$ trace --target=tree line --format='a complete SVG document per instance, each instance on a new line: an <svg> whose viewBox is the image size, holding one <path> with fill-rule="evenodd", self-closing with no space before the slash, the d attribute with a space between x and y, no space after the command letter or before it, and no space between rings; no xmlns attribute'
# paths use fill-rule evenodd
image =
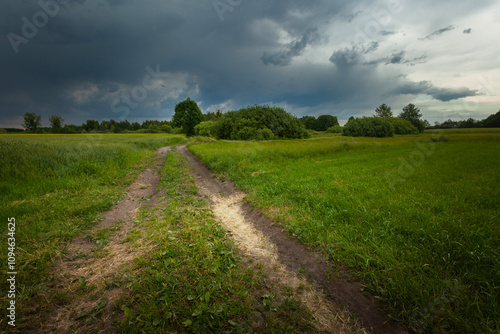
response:
<svg viewBox="0 0 500 334"><path fill-rule="evenodd" d="M95 120L88 120L80 126L71 124L64 125L64 119L59 115L53 115L49 117L51 127L41 127L41 116L34 113L26 113L24 116L24 121L23 126L26 132L33 133L77 134L78 133L123 133L129 132L158 133L163 132L170 133L173 131L172 122L168 121L150 120L143 121L142 123L135 122L131 123L127 120L120 121L116 121L112 119L99 121Z"/></svg>
<svg viewBox="0 0 500 334"><path fill-rule="evenodd" d="M410 103L395 117L390 106L383 104L376 108L372 117L350 118L344 127L340 127L337 116L323 115L316 117L307 115L299 119L285 111L283 108L257 105L223 113L219 110L203 114L195 101L188 98L176 105L172 121L149 120L131 123L127 120L117 121L112 119L99 121L95 120L88 120L80 126L69 124L64 125L64 119L59 115L53 115L49 116L51 127L41 127L41 116L34 113L25 113L24 118L24 124L25 132L34 133L59 133L63 134L86 133L183 133L189 136L196 135L216 137L222 139L251 140L259 140L289 138L306 138L311 135L307 130L332 132L350 136L372 136L377 137L394 136L394 134L416 134L421 133L426 129L469 128L480 127L500 127L500 111L482 120L469 119L460 121L448 120L442 123L436 122L434 126L430 125L428 121L421 119L422 115L419 108ZM20 132L20 129L7 129L11 132ZM0 133L5 133L6 129L0 129Z"/></svg>
<svg viewBox="0 0 500 334"><path fill-rule="evenodd" d="M435 125L429 128L435 129L439 129L462 128L487 128L500 127L500 110L495 114L493 114L482 120L478 120L471 118L464 120L454 121L449 119L441 123L435 121Z"/></svg>

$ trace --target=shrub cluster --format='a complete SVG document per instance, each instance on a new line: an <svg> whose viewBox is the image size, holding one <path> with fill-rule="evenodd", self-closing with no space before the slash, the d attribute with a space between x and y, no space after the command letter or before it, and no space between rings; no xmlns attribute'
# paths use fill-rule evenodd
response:
<svg viewBox="0 0 500 334"><path fill-rule="evenodd" d="M217 129L218 123L215 121L204 121L194 127L194 129L195 135L209 137L215 137L217 133Z"/></svg>
<svg viewBox="0 0 500 334"><path fill-rule="evenodd" d="M225 113L218 122L217 127L217 137L221 139L244 140L260 140L283 139L308 138L309 134L301 122L282 108L266 106L257 106L257 105Z"/></svg>
<svg viewBox="0 0 500 334"><path fill-rule="evenodd" d="M394 126L395 130L395 134L399 134L403 135L410 134L419 134L419 129L413 125L410 121L402 119L403 118L396 118L390 117L392 118L386 118L384 119L388 121Z"/></svg>
<svg viewBox="0 0 500 334"><path fill-rule="evenodd" d="M343 128L339 125L334 125L336 126L329 127L326 131L326 133L342 133Z"/></svg>
<svg viewBox="0 0 500 334"><path fill-rule="evenodd" d="M348 123L344 126L343 131L343 136L350 136L357 137L355 136L378 137L393 137L395 133L395 129L393 125L387 120L382 118L376 117L365 117L361 118L356 118L350 119Z"/></svg>
<svg viewBox="0 0 500 334"><path fill-rule="evenodd" d="M338 119L336 116L328 115L322 115L317 118L317 119L313 116L306 115L299 119L304 125L308 130L322 131L326 131L327 129L339 124Z"/></svg>

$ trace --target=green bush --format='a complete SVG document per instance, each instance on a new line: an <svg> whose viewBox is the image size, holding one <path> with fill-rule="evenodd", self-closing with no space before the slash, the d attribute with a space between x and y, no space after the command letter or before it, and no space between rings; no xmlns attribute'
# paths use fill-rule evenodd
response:
<svg viewBox="0 0 500 334"><path fill-rule="evenodd" d="M222 139L243 140L260 140L281 139L308 138L309 134L302 123L298 119L287 112L283 108L266 106L255 106L244 108L237 111L226 112L218 122L217 129L217 137Z"/></svg>
<svg viewBox="0 0 500 334"><path fill-rule="evenodd" d="M355 136L376 137L393 137L395 133L395 128L390 122L385 119L380 118L376 117L364 117L362 118L355 118L350 120L344 127L342 132L344 136L350 136L357 137Z"/></svg>
<svg viewBox="0 0 500 334"><path fill-rule="evenodd" d="M172 133L172 127L166 124L162 125L161 124L160 128L162 132L167 133Z"/></svg>
<svg viewBox="0 0 500 334"><path fill-rule="evenodd" d="M342 133L343 128L339 125L336 125L331 127L326 130L327 133Z"/></svg>
<svg viewBox="0 0 500 334"><path fill-rule="evenodd" d="M216 136L218 123L215 121L204 121L194 127L194 129L195 135L207 137L212 137Z"/></svg>
<svg viewBox="0 0 500 334"><path fill-rule="evenodd" d="M257 130L256 136L256 140L271 140L275 139L274 133L269 129L267 128L263 128L265 129L261 129Z"/></svg>
<svg viewBox="0 0 500 334"><path fill-rule="evenodd" d="M390 117L392 118L384 118L388 121L394 126L395 130L395 134L399 134L403 135L410 134L419 134L419 129L416 128L410 121L402 119L403 118L394 118Z"/></svg>
<svg viewBox="0 0 500 334"><path fill-rule="evenodd" d="M173 134L183 134L184 132L182 127L175 127L177 128L173 128L172 133Z"/></svg>

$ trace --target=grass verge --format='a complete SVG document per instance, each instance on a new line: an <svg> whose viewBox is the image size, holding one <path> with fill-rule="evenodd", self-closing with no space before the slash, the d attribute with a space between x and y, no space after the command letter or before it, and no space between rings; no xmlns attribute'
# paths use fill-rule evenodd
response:
<svg viewBox="0 0 500 334"><path fill-rule="evenodd" d="M401 321L418 333L433 331L488 333L499 329L500 235L500 159L498 153L500 138L498 133L469 133L444 135L440 133L390 138L356 138L334 137L305 140L254 142L221 142L191 145L190 150L212 169L233 181L248 194L248 200L305 243L323 251L339 266L346 266L367 285L367 290L383 302L389 315Z"/></svg>

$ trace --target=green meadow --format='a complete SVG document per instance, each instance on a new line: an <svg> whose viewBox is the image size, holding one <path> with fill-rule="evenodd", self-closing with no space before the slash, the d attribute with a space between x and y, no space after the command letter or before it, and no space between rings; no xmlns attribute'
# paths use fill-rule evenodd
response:
<svg viewBox="0 0 500 334"><path fill-rule="evenodd" d="M500 330L500 286L500 133L496 131L474 131L437 131L416 136L397 136L393 138L355 138L334 136L297 140L255 142L222 141L189 145L189 149L214 171L233 182L248 194L247 200L285 228L287 232L313 248L324 252L335 267L348 268L354 278L363 282L366 292L375 295L392 318L398 319L417 332L489 333Z"/></svg>
<svg viewBox="0 0 500 334"><path fill-rule="evenodd" d="M500 132L486 129L466 130L436 130L417 136L397 136L393 138L354 138L318 133L311 139L252 142L222 141L190 144L189 148L221 177L230 179L248 194L247 200L281 225L291 236L326 254L334 267L348 269L354 279L363 282L365 292L379 299L387 314L418 332L485 333L499 331L500 233ZM122 271L105 288L120 286L126 292L113 306L115 329L125 332L176 330L182 332L197 332L209 327L212 331L302 332L312 331L313 319L287 288L275 286L258 270L252 270L215 220L206 204L196 196L196 188L188 173L188 165L179 154L169 153L163 169L159 191L168 200L165 208L141 208L136 227L126 239L139 247L143 239L155 247ZM187 141L184 136L157 134L97 135L0 135L0 214L3 221L1 243L7 245L7 218L16 217L16 265L17 275L18 331L34 329L54 305L66 305L76 296L99 296L101 292L83 285L79 290L66 293L55 292L51 271L70 240L88 232L99 220L98 216L123 199L125 188L151 163L157 148ZM97 307L84 317L75 319L77 325L102 320L102 311ZM7 264L7 254L0 251L0 261ZM97 239L104 237L99 232L90 232ZM97 244L96 257L105 246ZM7 283L1 283L2 290L7 291ZM0 329L8 327L1 321Z"/></svg>

